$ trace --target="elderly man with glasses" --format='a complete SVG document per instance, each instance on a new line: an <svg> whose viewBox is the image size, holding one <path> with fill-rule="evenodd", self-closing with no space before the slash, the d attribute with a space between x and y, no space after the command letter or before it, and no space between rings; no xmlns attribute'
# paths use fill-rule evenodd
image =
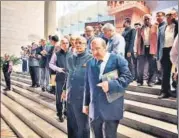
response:
<svg viewBox="0 0 179 138"><path fill-rule="evenodd" d="M57 116L59 117L59 121L62 122L64 121L63 116L63 104L60 98L62 93L62 89L65 81L66 72L67 68L67 64L66 63L67 59L70 55L69 51L68 53L69 46L69 42L66 38L62 38L60 44L60 49L59 51L54 53L52 56L51 60L49 64L49 66L52 70L56 72L56 102Z"/></svg>
<svg viewBox="0 0 179 138"><path fill-rule="evenodd" d="M89 138L90 130L89 132L88 116L82 113L83 94L84 90L84 79L86 67L87 62L92 58L92 56L86 49L86 40L84 37L78 36L80 37L77 37L75 42L76 54L71 56L68 60L67 64L68 70L68 74L66 86L64 86L64 91L62 95L62 99L66 99L67 101L67 122L68 134L68 138ZM67 94L67 99L66 97Z"/></svg>

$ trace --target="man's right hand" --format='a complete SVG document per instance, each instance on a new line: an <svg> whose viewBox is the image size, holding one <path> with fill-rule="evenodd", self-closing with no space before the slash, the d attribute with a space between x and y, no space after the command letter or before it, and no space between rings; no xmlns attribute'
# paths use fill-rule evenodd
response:
<svg viewBox="0 0 179 138"><path fill-rule="evenodd" d="M137 53L135 51L134 56L136 59L137 57Z"/></svg>
<svg viewBox="0 0 179 138"><path fill-rule="evenodd" d="M66 92L64 90L61 95L61 101L66 101Z"/></svg>
<svg viewBox="0 0 179 138"><path fill-rule="evenodd" d="M82 112L87 115L89 114L89 106L83 106L83 111Z"/></svg>

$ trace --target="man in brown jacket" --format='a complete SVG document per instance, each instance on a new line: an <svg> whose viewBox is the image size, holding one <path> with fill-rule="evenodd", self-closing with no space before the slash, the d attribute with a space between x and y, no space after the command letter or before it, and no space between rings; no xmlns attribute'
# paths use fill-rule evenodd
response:
<svg viewBox="0 0 179 138"><path fill-rule="evenodd" d="M147 61L149 64L148 72L149 72L148 82L148 86L152 87L153 86L154 78L154 73L156 69L155 67L156 65L156 61L155 57L157 52L157 37L158 29L157 25L152 25L151 22L151 15L147 14L143 16L143 19L144 25L140 28L137 29L135 41L134 46L134 51L136 55L137 53L138 61L138 81L137 79L138 86L144 85L143 84L143 78L144 66Z"/></svg>

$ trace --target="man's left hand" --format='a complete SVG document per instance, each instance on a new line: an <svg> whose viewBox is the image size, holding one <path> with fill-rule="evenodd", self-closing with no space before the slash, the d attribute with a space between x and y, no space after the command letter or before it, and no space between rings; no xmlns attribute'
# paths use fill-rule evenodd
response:
<svg viewBox="0 0 179 138"><path fill-rule="evenodd" d="M131 57L131 53L129 51L127 54L127 57Z"/></svg>
<svg viewBox="0 0 179 138"><path fill-rule="evenodd" d="M103 90L106 94L109 90L109 85L108 81L104 81L104 82L97 84L97 86L102 87Z"/></svg>

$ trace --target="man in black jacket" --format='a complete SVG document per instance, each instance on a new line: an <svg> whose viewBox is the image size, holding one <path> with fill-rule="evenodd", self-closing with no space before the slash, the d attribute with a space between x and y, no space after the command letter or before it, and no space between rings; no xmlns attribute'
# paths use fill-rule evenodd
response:
<svg viewBox="0 0 179 138"><path fill-rule="evenodd" d="M5 87L4 91L8 91L11 90L11 84L10 77L12 70L12 61L10 61L9 56L10 55L5 54L4 59L3 65L2 68L3 72L6 85L6 89Z"/></svg>
<svg viewBox="0 0 179 138"><path fill-rule="evenodd" d="M128 62L128 65L131 72L133 76L133 79L136 79L135 69L134 58L134 52L133 50L135 37L135 33L136 33L134 28L131 28L131 20L130 18L126 18L124 21L124 24L123 25L125 29L124 30L122 34L122 35L124 38L126 43L125 50L125 57Z"/></svg>

